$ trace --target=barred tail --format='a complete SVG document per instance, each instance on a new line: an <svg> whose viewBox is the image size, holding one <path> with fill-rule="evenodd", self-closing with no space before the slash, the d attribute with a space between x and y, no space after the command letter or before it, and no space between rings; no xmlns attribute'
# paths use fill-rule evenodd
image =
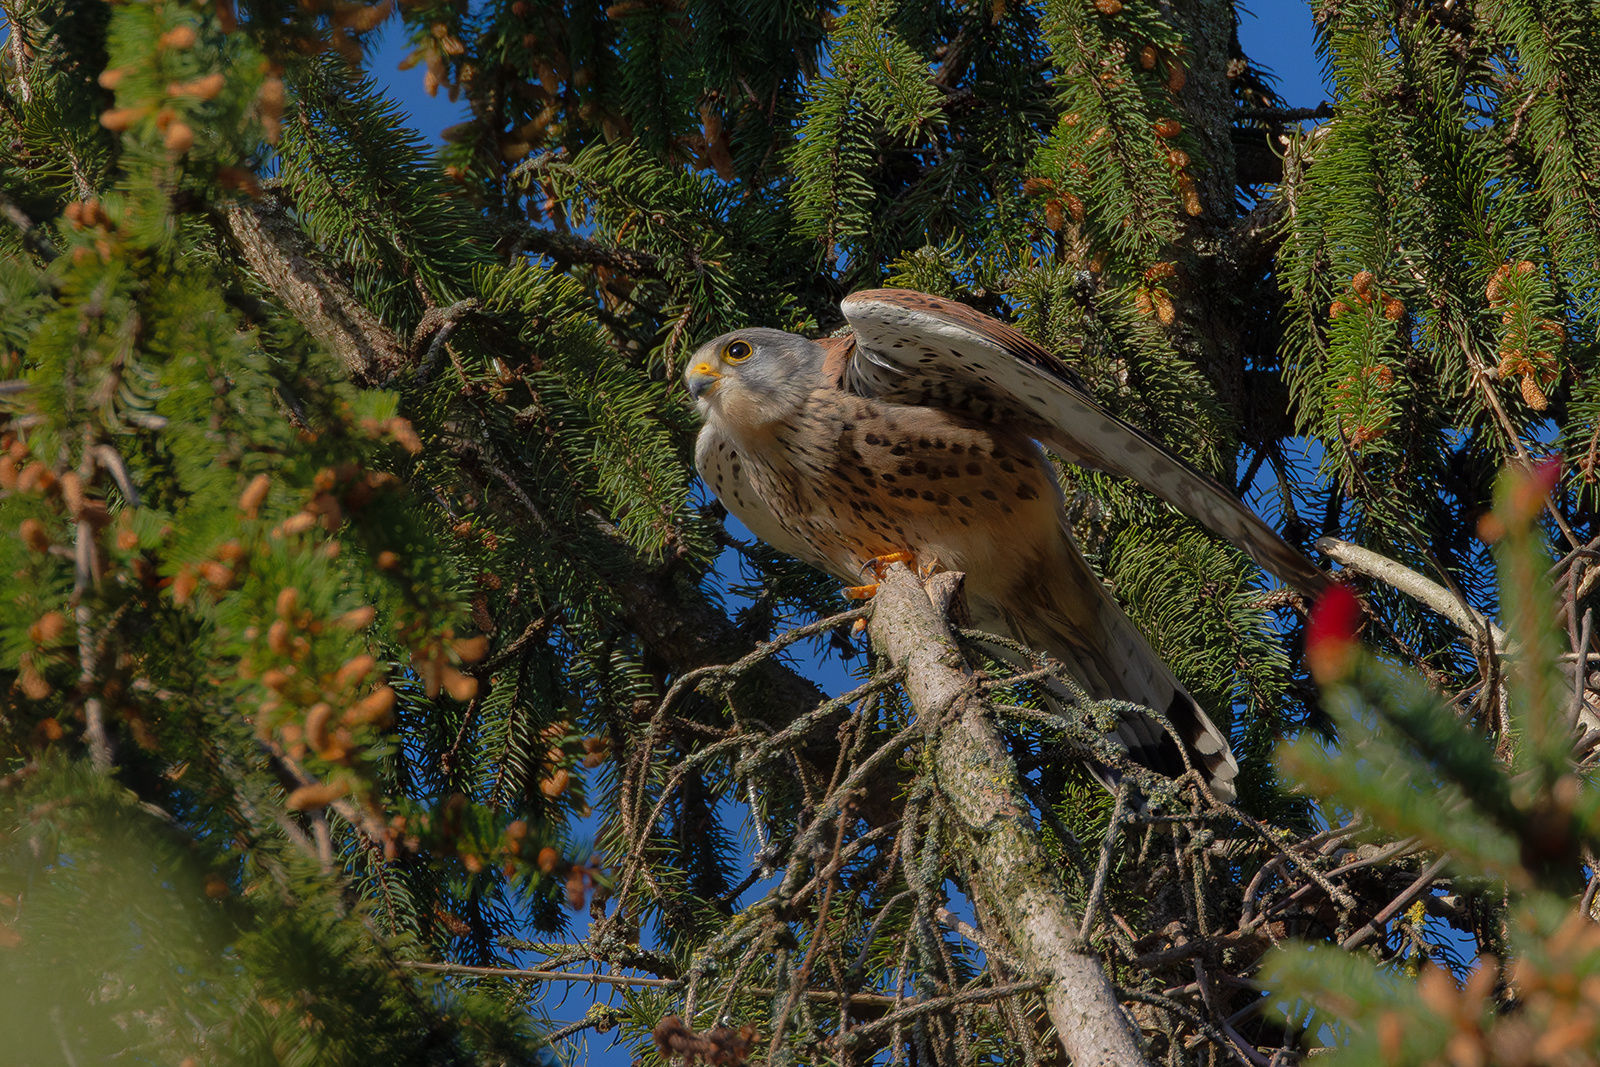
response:
<svg viewBox="0 0 1600 1067"><path fill-rule="evenodd" d="M1055 560L1035 582L1026 583L1001 602L971 605L976 627L1007 636L1030 648L1057 658L1093 699L1125 701L1162 712L1170 722L1176 738L1149 716L1134 713L1124 717L1114 733L1133 761L1174 778L1186 771L1185 759L1204 775L1217 799L1230 801L1236 797L1234 782L1239 769L1226 736L1181 685L1070 543L1065 544L1068 558ZM1057 698L1071 700L1066 687L1058 687Z"/></svg>

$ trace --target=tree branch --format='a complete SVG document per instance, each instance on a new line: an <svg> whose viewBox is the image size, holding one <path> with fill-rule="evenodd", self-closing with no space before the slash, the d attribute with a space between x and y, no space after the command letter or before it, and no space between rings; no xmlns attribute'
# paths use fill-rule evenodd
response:
<svg viewBox="0 0 1600 1067"><path fill-rule="evenodd" d="M1050 983L1042 996L1067 1056L1079 1067L1138 1067L1148 1062L1098 959L1082 950L1062 886L1034 824L1010 754L989 723L989 711L948 623L933 607L961 577L950 573L934 577L932 595L903 563L889 567L875 597L871 633L875 644L895 665L906 669L905 689L934 748L929 762L972 851L975 886L1025 965Z"/></svg>
<svg viewBox="0 0 1600 1067"><path fill-rule="evenodd" d="M97 687L98 655L88 600L99 573L99 559L94 510L84 505L77 517L75 525L74 580L73 596L80 665L79 687L84 694L84 714L92 766L100 774L110 774L113 768L115 753L105 722L104 706ZM81 485L86 488L92 485L96 474L93 434L86 428L84 435L84 452L77 474Z"/></svg>
<svg viewBox="0 0 1600 1067"><path fill-rule="evenodd" d="M1348 951L1354 949L1372 936L1382 934L1387 923L1407 907L1422 893L1427 890L1449 861L1448 854L1438 858L1380 912L1339 944L1339 948Z"/></svg>
<svg viewBox="0 0 1600 1067"><path fill-rule="evenodd" d="M1238 121L1259 121L1277 123L1330 118L1336 117L1333 104L1326 101L1314 107L1307 108L1277 107L1250 107L1242 108L1235 114Z"/></svg>
<svg viewBox="0 0 1600 1067"><path fill-rule="evenodd" d="M277 195L270 193L257 200L232 202L221 215L227 232L250 268L302 324L341 361L357 384L372 385L386 382L411 365L408 348L396 334L363 305L331 268L320 261Z"/></svg>
<svg viewBox="0 0 1600 1067"><path fill-rule="evenodd" d="M660 277L659 261L653 254L626 248L612 248L578 236L536 227L529 227L518 235L517 241L520 249L549 257L559 263L600 265L629 276Z"/></svg>
<svg viewBox="0 0 1600 1067"><path fill-rule="evenodd" d="M1495 655L1504 655L1511 650L1511 642L1504 631L1444 587L1397 562L1358 545L1329 536L1324 536L1315 542L1317 549L1345 567L1379 580L1427 606L1453 623L1475 642L1482 642L1487 636L1493 644Z"/></svg>
<svg viewBox="0 0 1600 1067"><path fill-rule="evenodd" d="M681 573L653 570L635 562L612 571L609 582L618 595L621 616L648 651L679 673L708 665L733 663L759 647ZM767 658L752 668L746 676L761 688L763 699L755 706L762 719L771 722L788 722L827 701L827 694L810 681L774 658ZM618 549L628 548L617 533Z"/></svg>
<svg viewBox="0 0 1600 1067"><path fill-rule="evenodd" d="M44 228L38 225L9 198L0 194L0 216L4 216L20 233L25 246L30 246L46 261L54 260L58 253Z"/></svg>

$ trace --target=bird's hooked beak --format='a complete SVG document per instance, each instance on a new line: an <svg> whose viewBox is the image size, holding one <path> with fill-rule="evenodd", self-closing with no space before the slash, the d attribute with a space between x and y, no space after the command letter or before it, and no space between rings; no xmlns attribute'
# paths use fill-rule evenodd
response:
<svg viewBox="0 0 1600 1067"><path fill-rule="evenodd" d="M723 377L721 373L713 369L708 361L701 361L691 366L685 373L685 382L691 396L698 401L709 395L715 386L719 384Z"/></svg>

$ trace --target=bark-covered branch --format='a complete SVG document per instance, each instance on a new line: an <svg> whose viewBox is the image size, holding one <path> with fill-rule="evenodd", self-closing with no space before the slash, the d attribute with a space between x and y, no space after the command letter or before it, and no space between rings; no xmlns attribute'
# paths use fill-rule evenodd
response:
<svg viewBox="0 0 1600 1067"><path fill-rule="evenodd" d="M405 343L362 304L331 268L321 262L280 199L270 194L256 200L234 202L222 214L229 236L253 271L308 330L340 360L356 383L374 384L390 380L412 363Z"/></svg>
<svg viewBox="0 0 1600 1067"><path fill-rule="evenodd" d="M649 253L627 248L612 247L575 235L537 227L529 227L518 235L518 244L522 250L549 257L559 263L572 264L589 264L603 266L620 273L638 277L659 277L661 272L657 258Z"/></svg>
<svg viewBox="0 0 1600 1067"><path fill-rule="evenodd" d="M1325 535L1316 542L1317 549L1345 567L1377 579L1418 601L1447 618L1474 642L1482 642L1487 634L1497 654L1504 655L1510 650L1510 639L1504 631L1477 611L1456 593L1391 559L1352 543Z"/></svg>
<svg viewBox="0 0 1600 1067"><path fill-rule="evenodd" d="M1050 981L1042 997L1070 1061L1080 1067L1137 1067L1148 1062L1098 959L1083 950L1055 865L1045 851L1008 750L990 724L986 702L960 652L950 626L930 595L947 603L960 576L938 575L929 591L902 563L890 567L876 595L871 631L875 646L907 675L904 688L927 731L936 783L960 821L960 830L971 850L976 890L1027 968Z"/></svg>

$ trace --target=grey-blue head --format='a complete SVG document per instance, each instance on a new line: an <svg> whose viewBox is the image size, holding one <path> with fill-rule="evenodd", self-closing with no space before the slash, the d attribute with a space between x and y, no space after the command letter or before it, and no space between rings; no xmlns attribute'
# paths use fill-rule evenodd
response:
<svg viewBox="0 0 1600 1067"><path fill-rule="evenodd" d="M704 419L749 432L797 411L816 387L826 352L821 345L798 335L768 328L750 328L725 334L700 347L690 359L683 378Z"/></svg>

